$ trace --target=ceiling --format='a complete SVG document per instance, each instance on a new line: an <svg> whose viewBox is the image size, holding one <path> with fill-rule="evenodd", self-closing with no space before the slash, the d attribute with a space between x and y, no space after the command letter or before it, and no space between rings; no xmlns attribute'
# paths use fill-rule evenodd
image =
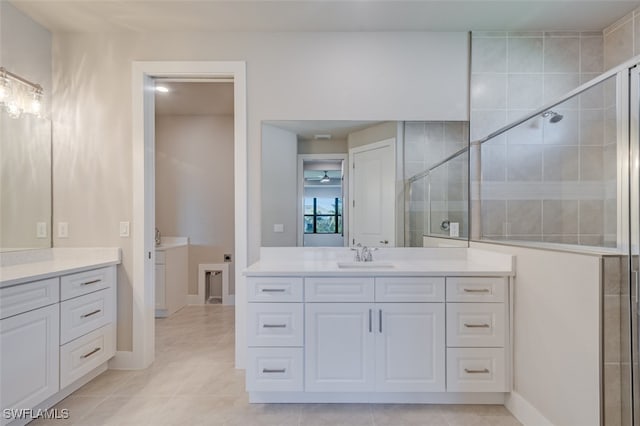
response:
<svg viewBox="0 0 640 426"><path fill-rule="evenodd" d="M44 26L55 32L158 31L448 31L491 30L524 31L528 30L599 31L640 5L640 1L598 0L508 0L496 1L474 0L278 0L140 0L136 1L114 0L74 0L68 1L46 0L12 0L11 3Z"/></svg>
<svg viewBox="0 0 640 426"><path fill-rule="evenodd" d="M167 82L160 80L156 80L156 86L161 85L169 89L169 93L164 93L156 92L156 100L155 104L156 114L161 115L232 115L234 112L234 88L233 83L195 82Z"/></svg>

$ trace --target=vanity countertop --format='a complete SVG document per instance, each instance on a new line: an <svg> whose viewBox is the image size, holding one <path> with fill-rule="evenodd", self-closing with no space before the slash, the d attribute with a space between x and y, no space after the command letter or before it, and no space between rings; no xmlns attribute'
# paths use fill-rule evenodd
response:
<svg viewBox="0 0 640 426"><path fill-rule="evenodd" d="M189 237L162 237L160 245L157 245L155 248L156 251L164 251L170 249L187 246L189 245Z"/></svg>
<svg viewBox="0 0 640 426"><path fill-rule="evenodd" d="M316 248L261 248L261 261L253 264L243 272L248 276L280 276L284 275L311 276L415 276L415 274L437 276L511 276L515 275L514 256L483 250L467 248L399 248L381 249L374 252L374 262L360 264L353 262L353 252L348 249ZM346 267L339 267L339 263L347 263ZM375 263L381 266L376 268Z"/></svg>
<svg viewBox="0 0 640 426"><path fill-rule="evenodd" d="M101 267L121 264L121 248L55 248L11 253L3 253L1 257L2 263L0 267L0 288L32 281L45 279L63 274L68 274Z"/></svg>

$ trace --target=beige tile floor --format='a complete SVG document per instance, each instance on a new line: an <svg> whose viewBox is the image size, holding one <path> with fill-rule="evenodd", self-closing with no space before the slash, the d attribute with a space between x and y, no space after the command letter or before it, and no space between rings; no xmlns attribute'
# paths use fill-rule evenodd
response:
<svg viewBox="0 0 640 426"><path fill-rule="evenodd" d="M249 404L247 395L244 391L244 372L234 369L234 309L219 305L186 307L167 319L156 319L156 360L150 368L142 371L107 371L59 403L56 408L69 410L70 418L66 420L37 421L31 424L74 425L328 425L334 426L379 425L399 426L408 425L454 426L515 426L521 424L502 406L459 405L335 404Z"/></svg>

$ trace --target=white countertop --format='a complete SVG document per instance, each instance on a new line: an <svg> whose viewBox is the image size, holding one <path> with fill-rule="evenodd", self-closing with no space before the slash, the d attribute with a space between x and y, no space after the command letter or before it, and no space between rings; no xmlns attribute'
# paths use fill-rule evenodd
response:
<svg viewBox="0 0 640 426"><path fill-rule="evenodd" d="M155 251L164 251L170 249L187 246L189 245L189 237L161 237L161 241L160 245L155 246Z"/></svg>
<svg viewBox="0 0 640 426"><path fill-rule="evenodd" d="M421 275L442 276L450 275L463 276L511 276L515 274L514 256L483 250L467 248L399 248L381 249L374 252L374 263L379 262L393 267L372 267L368 265L352 268L339 268L337 262L353 262L353 252L348 249L337 248L261 248L261 261L253 264L243 272L248 276L267 276L290 275L321 276L401 276Z"/></svg>
<svg viewBox="0 0 640 426"><path fill-rule="evenodd" d="M0 288L23 283L82 271L121 263L121 248L52 248L54 249L33 250L21 252L3 253L0 257L1 262L0 271Z"/></svg>

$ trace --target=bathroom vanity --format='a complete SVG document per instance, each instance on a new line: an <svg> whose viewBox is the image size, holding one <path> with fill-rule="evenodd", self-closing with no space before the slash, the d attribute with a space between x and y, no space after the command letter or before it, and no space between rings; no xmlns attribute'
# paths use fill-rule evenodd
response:
<svg viewBox="0 0 640 426"><path fill-rule="evenodd" d="M346 249L263 248L260 261L247 269L247 338L248 342L246 384L252 402L313 402L504 403L504 393L511 391L511 326L510 303L514 267L512 256L471 249L384 249L377 251L373 262L352 262L353 253Z"/></svg>
<svg viewBox="0 0 640 426"><path fill-rule="evenodd" d="M155 267L155 317L168 317L186 305L188 292L188 253L189 239L186 237L162 237L161 242L156 248Z"/></svg>
<svg viewBox="0 0 640 426"><path fill-rule="evenodd" d="M107 361L116 354L116 296L117 284L116 265L120 263L120 249L50 249L2 254L0 273L0 358L1 368L0 409L38 409L50 407L107 369ZM31 419L26 418L10 424L22 424ZM9 421L3 415L2 425Z"/></svg>

